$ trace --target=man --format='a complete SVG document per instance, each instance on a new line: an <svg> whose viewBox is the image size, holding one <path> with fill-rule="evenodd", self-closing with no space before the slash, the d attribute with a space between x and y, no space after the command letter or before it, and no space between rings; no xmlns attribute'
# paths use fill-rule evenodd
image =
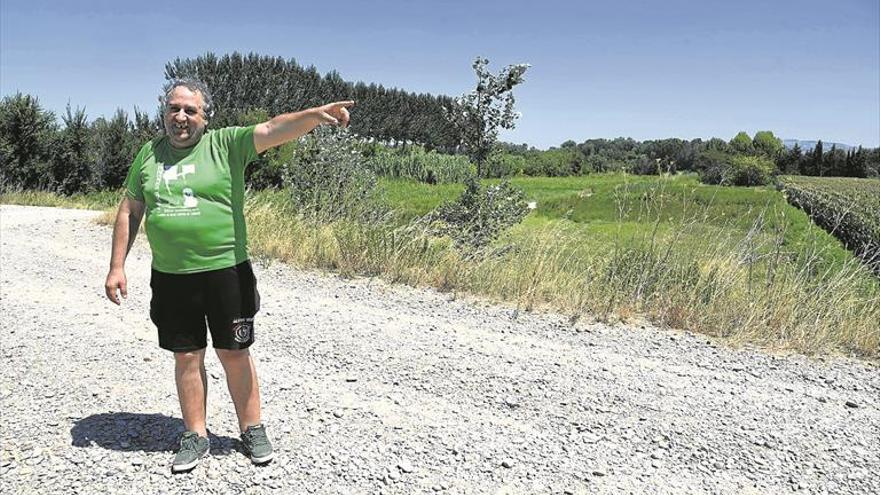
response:
<svg viewBox="0 0 880 495"><path fill-rule="evenodd" d="M259 308L259 296L248 256L243 204L245 167L263 151L298 138L322 124L348 125L350 101L338 102L298 112L280 115L256 126L206 130L212 107L210 92L202 82L186 78L168 83L163 96L165 135L145 144L134 159L126 180L126 192L120 204L114 227L110 268L105 284L106 296L117 305L128 295L124 262L146 212L146 231L152 252L150 315L158 330L160 347L174 352L176 385L186 431L171 465L174 472L190 471L209 450L206 426L207 383L204 362L208 328L216 352L226 372L228 387L237 413L242 442L253 463L260 464L270 462L274 453L260 417L260 399L255 365L248 349L254 341L254 317Z"/></svg>

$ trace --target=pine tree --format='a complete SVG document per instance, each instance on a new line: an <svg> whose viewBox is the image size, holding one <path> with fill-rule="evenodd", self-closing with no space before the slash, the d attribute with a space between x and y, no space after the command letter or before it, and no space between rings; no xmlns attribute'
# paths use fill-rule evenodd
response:
<svg viewBox="0 0 880 495"><path fill-rule="evenodd" d="M51 175L49 171L50 152L56 130L55 115L41 107L38 98L20 93L5 97L0 103L0 189L12 188L37 189L44 189L50 186Z"/></svg>
<svg viewBox="0 0 880 495"><path fill-rule="evenodd" d="M804 160L802 150L798 143L795 143L794 147L786 152L783 152L779 165L780 172L787 174L796 174L801 173L801 165Z"/></svg>
<svg viewBox="0 0 880 495"><path fill-rule="evenodd" d="M118 108L113 117L108 121L102 117L98 118L93 124L93 129L95 140L95 149L97 153L95 174L100 188L121 188L130 166L138 147L144 143L133 143L131 128L126 112Z"/></svg>
<svg viewBox="0 0 880 495"><path fill-rule="evenodd" d="M84 108L77 108L74 112L68 103L66 112L62 117L64 128L59 134L59 138L53 154L51 171L53 188L64 194L70 194L87 191L94 186L94 155L91 144L92 134Z"/></svg>
<svg viewBox="0 0 880 495"><path fill-rule="evenodd" d="M813 150L812 155L813 161L812 165L813 175L824 176L825 172L824 157L823 144L821 140L818 140L816 145Z"/></svg>

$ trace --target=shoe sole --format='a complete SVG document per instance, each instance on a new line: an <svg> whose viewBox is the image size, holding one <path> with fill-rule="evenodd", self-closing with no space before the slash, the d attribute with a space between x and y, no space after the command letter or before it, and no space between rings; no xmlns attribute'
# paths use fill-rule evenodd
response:
<svg viewBox="0 0 880 495"><path fill-rule="evenodd" d="M171 473L178 473L191 471L193 469L200 463L200 461L208 455L210 451L210 444L208 448L200 457L189 463L178 465L172 465Z"/></svg>
<svg viewBox="0 0 880 495"><path fill-rule="evenodd" d="M189 463L180 465L172 465L172 473L188 472L195 468L200 462L201 458L199 458Z"/></svg>
<svg viewBox="0 0 880 495"><path fill-rule="evenodd" d="M274 453L273 453L268 454L268 455L260 457L250 456L250 458L253 464L264 464L270 462L274 457Z"/></svg>

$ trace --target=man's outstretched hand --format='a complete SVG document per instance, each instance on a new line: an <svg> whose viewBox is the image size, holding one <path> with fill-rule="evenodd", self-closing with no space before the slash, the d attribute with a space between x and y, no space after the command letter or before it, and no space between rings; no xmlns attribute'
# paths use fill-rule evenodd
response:
<svg viewBox="0 0 880 495"><path fill-rule="evenodd" d="M120 306L121 302L117 289L123 298L127 298L127 282L124 270L120 269L111 269L107 277L105 284L105 292L109 300Z"/></svg>
<svg viewBox="0 0 880 495"><path fill-rule="evenodd" d="M322 119L322 123L337 125L344 127L348 126L350 119L348 108L356 103L352 100L336 102L317 107L317 114Z"/></svg>
<svg viewBox="0 0 880 495"><path fill-rule="evenodd" d="M312 131L315 127L326 124L344 126L348 126L350 119L348 108L356 103L351 100L331 103L297 112L281 114L263 123L257 125L254 129L254 147L258 153L294 140Z"/></svg>

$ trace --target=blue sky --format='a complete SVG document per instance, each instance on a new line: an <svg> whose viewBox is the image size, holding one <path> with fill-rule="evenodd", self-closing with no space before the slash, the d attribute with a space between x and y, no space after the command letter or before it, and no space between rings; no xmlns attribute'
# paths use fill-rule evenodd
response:
<svg viewBox="0 0 880 495"><path fill-rule="evenodd" d="M67 103L85 107L90 118L112 113L119 106L131 112L134 105L154 111L166 61L207 53L250 52L296 59L301 65L314 65L322 72L335 69L347 80L374 82L411 91L458 95L473 88L475 79L470 65L476 54L488 57L495 72L510 63L531 63L525 83L516 89L517 108L523 115L515 130L502 133L503 140L546 148L570 139L627 136L640 140L670 137L731 137L740 131L772 130L780 137L880 146L880 4L877 0L809 1L633 1L601 2L517 1L223 2L164 2L3 0L0 9L0 95L21 91L38 96L45 107L60 112Z"/></svg>

